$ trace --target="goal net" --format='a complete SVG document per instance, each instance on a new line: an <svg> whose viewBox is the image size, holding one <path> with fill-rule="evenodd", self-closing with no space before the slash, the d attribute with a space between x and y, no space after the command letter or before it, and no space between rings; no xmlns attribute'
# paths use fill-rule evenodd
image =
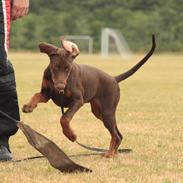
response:
<svg viewBox="0 0 183 183"><path fill-rule="evenodd" d="M120 32L119 30L108 28L103 28L101 34L101 55L104 56L108 56L110 54L118 54L123 57L126 58L130 57L132 54L132 52L130 48L129 47L127 42L123 36Z"/></svg>
<svg viewBox="0 0 183 183"><path fill-rule="evenodd" d="M67 36L63 36L67 39L77 44L79 48L82 53L92 54L93 52L93 38L89 36L83 35L65 35Z"/></svg>

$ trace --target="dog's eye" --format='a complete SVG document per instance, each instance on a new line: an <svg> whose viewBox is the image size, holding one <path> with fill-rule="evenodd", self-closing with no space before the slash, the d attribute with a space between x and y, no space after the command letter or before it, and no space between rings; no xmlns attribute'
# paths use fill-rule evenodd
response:
<svg viewBox="0 0 183 183"><path fill-rule="evenodd" d="M54 69L55 71L59 71L60 70L60 66L59 65L55 65Z"/></svg>

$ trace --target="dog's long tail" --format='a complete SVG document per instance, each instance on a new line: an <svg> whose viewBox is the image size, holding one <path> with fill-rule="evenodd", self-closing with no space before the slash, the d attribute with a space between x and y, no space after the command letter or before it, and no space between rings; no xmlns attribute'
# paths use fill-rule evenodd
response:
<svg viewBox="0 0 183 183"><path fill-rule="evenodd" d="M127 71L117 76L115 76L116 81L119 82L126 79L135 73L146 61L150 58L154 51L156 46L155 36L153 33L152 38L152 47L151 49L142 60L137 63L137 64Z"/></svg>

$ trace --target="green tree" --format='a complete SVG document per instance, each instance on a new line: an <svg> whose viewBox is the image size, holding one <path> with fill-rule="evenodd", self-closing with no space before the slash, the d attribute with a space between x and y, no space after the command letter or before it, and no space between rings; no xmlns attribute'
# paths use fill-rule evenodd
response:
<svg viewBox="0 0 183 183"><path fill-rule="evenodd" d="M100 48L100 41L101 29L105 27L110 27L118 29L121 31L134 51L142 51L148 43L149 46L149 38L152 33L157 34L157 39L158 51L162 51L169 52L167 51L181 52L183 49L183 20L182 22L183 14L183 1L181 0L135 0L92 0L88 1L84 0L49 0L45 1L41 0L31 0L30 11L28 16L12 24L11 44L11 48L16 49L26 49L33 50L37 49L37 44L42 41L45 41L59 45L59 36L62 35L76 34L83 35L83 34L92 36L94 39L94 45L96 53Z"/></svg>

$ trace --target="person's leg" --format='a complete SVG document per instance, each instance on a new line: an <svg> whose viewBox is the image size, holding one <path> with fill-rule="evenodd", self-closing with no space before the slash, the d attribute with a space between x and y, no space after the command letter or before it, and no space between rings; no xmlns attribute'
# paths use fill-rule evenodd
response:
<svg viewBox="0 0 183 183"><path fill-rule="evenodd" d="M1 110L17 120L20 120L18 104L17 97L16 86L14 72L12 64L7 60L7 51L9 46L9 42L10 20L10 0L0 0L0 110ZM15 124L7 122L7 119L2 116L0 116L0 160L7 160L11 159L11 154L7 154L10 152L9 144L9 140L10 136L15 134L16 133L18 129Z"/></svg>

